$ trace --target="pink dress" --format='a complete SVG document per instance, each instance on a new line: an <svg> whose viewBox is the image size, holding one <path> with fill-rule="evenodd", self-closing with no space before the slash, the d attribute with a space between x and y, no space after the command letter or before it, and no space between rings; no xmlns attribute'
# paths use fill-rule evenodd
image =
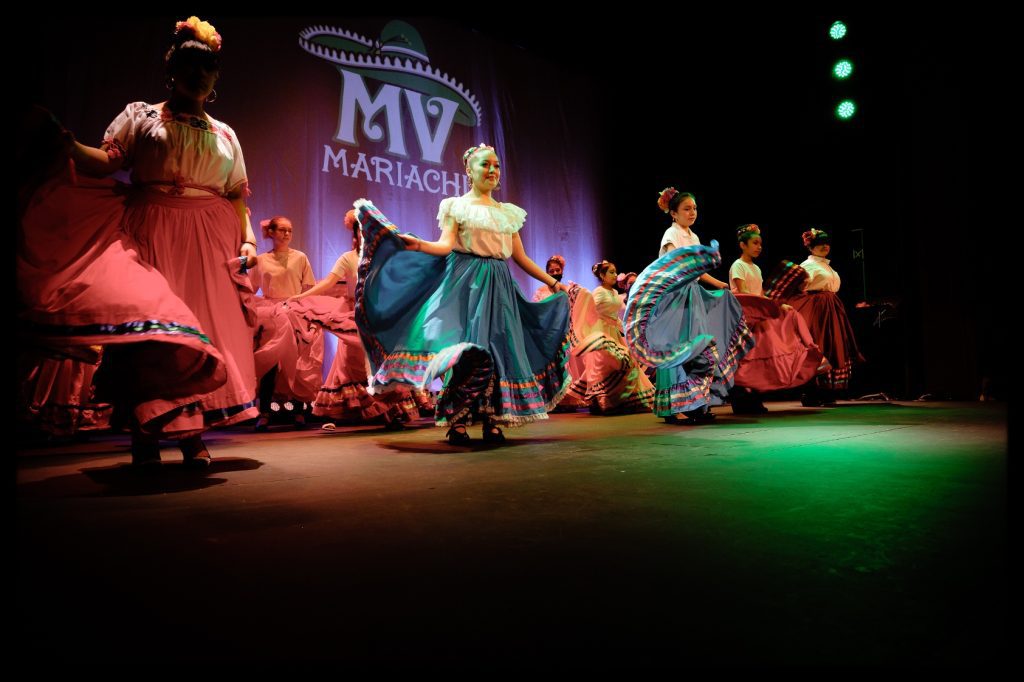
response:
<svg viewBox="0 0 1024 682"><path fill-rule="evenodd" d="M39 429L53 436L71 436L78 432L103 430L109 428L113 404L97 402L93 399L93 377L99 365L71 358L58 359L48 358L30 368L27 378L20 382L23 393L19 402L19 419L33 423Z"/></svg>
<svg viewBox="0 0 1024 682"><path fill-rule="evenodd" d="M368 370L366 353L360 340L354 318L354 305L359 255L354 249L340 256L330 271L340 279L335 288L335 296L308 296L291 305L297 309L303 309L306 320L329 329L338 339L337 350L327 377L313 401L312 411L314 415L338 421L363 422L382 417L386 422L397 421L407 422L419 418L419 406L428 407L430 402L422 392L416 392L404 387L374 395L367 392Z"/></svg>
<svg viewBox="0 0 1024 682"><path fill-rule="evenodd" d="M815 342L803 317L795 309L785 310L778 303L765 297L745 294L735 294L757 345L741 361L735 376L735 385L763 392L798 387L813 379L818 375L829 370L829 366Z"/></svg>
<svg viewBox="0 0 1024 682"><path fill-rule="evenodd" d="M183 407L195 403L194 395L209 393L226 382L226 364L200 322L185 303L172 292L164 275L141 262L134 242L121 229L125 214L125 199L112 180L73 176L69 168L44 182L30 198L21 219L16 264L20 321L29 346L41 357L57 358L56 364L43 361L26 377L34 381L30 402L38 408L47 402L77 399L79 404L88 396L92 373L87 366L62 366L64 357L79 360L94 368L99 359L98 346L103 346L107 390L103 399L124 403L144 432L168 436L176 433L170 419ZM228 277L222 262L218 268Z"/></svg>
<svg viewBox="0 0 1024 682"><path fill-rule="evenodd" d="M586 371L585 358L578 353L582 348L583 342L593 334L598 323L598 315L591 293L576 283L570 281L565 283L569 300L570 316L568 333L570 350L567 367L572 384L554 410L558 412L571 412L583 407L587 407L585 375ZM533 301L538 302L555 294L549 287L543 285L534 292Z"/></svg>
<svg viewBox="0 0 1024 682"><path fill-rule="evenodd" d="M743 312L756 344L741 361L735 376L735 385L759 391L779 390L801 386L828 369L828 365L813 338L803 317L794 309L784 310L780 304L763 296L763 283L760 267L737 259L730 269L729 277L733 292L743 308ZM733 282L738 279L743 281L746 293L739 293Z"/></svg>
<svg viewBox="0 0 1024 682"><path fill-rule="evenodd" d="M270 252L259 254L256 266L249 273L253 288L262 291L263 296L255 298L253 302L257 316L257 328L255 338L255 369L257 377L262 377L274 367L279 367L274 392L276 397L283 399L296 399L302 402L313 402L321 383L324 348L323 335L319 327L311 325L296 313L294 304L286 303L286 299L314 285L315 279L308 257L301 251L289 249L284 256Z"/></svg>
<svg viewBox="0 0 1024 682"><path fill-rule="evenodd" d="M210 426L228 424L255 417L256 380L252 348L252 324L243 311L241 290L248 291L248 280L239 272L238 254L242 239L240 219L228 197L247 193L247 177L241 149L234 131L219 121L174 113L137 101L129 105L107 128L104 139L111 156L122 155L135 189L127 204L123 229L137 242L140 259L163 274L170 286L198 318L199 323L224 358L227 381L215 391L189 396L179 402L185 406L166 430L184 435L197 433Z"/></svg>
<svg viewBox="0 0 1024 682"><path fill-rule="evenodd" d="M570 394L578 397L596 414L617 414L650 411L655 391L654 386L630 355L624 341L621 313L625 305L618 293L598 285L591 294L597 314L597 321L589 338L583 340L577 353L583 358L585 365L584 373L574 381L570 389Z"/></svg>
<svg viewBox="0 0 1024 682"><path fill-rule="evenodd" d="M830 366L816 378L818 386L827 390L842 390L848 388L854 363L865 362L856 342L853 329L842 302L837 295L841 284L840 276L830 265L830 260L809 254L807 259L797 267L789 262L780 275L772 293L776 297L792 306L803 318L807 325L811 337L823 353Z"/></svg>

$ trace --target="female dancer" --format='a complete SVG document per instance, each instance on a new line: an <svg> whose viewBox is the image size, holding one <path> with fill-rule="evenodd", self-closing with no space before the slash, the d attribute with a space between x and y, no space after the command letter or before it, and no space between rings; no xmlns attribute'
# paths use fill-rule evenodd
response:
<svg viewBox="0 0 1024 682"><path fill-rule="evenodd" d="M823 230L813 228L802 233L802 241L809 254L808 258L798 266L788 265L773 281L771 296L789 304L802 315L808 326L810 334L832 367L817 377L816 386L810 386L802 398L804 406L834 406L837 392L847 388L854 363L865 361L857 346L853 330L842 302L837 295L841 283L839 275L831 266L828 257L831 247L831 237Z"/></svg>
<svg viewBox="0 0 1024 682"><path fill-rule="evenodd" d="M654 412L670 423L700 424L714 420L710 407L724 402L740 359L753 347L753 339L744 320L741 306L728 290L709 292L697 283L707 272L722 263L717 242L713 241L709 247L697 243L667 251L639 275L628 299L626 317L626 343L631 353L639 362L656 369ZM696 204L691 195L681 194L674 188L668 188L659 195L659 207L687 225L673 224L681 231L688 230L696 216ZM708 277L715 286L725 284Z"/></svg>
<svg viewBox="0 0 1024 682"><path fill-rule="evenodd" d="M650 411L654 396L654 386L631 357L625 344L620 313L626 306L615 288L617 273L614 263L605 260L592 266L593 273L601 283L591 292L599 315L595 333L584 343L583 356L586 370L582 380L574 381L571 392L582 392L586 403L593 414L618 414Z"/></svg>
<svg viewBox="0 0 1024 682"><path fill-rule="evenodd" d="M259 390L260 415L255 426L255 431L267 431L270 420L270 407L273 397L305 403L312 403L321 382L324 342L319 328L311 329L301 317L293 314L284 303L287 299L313 287L316 282L308 257L301 251L289 247L295 231L291 221L282 215L260 222L264 237L273 240L273 250L258 255L256 267L249 273L254 289L262 290L263 296L254 299L258 323L255 357L256 376L260 377ZM306 425L303 410L297 409L293 418L297 429Z"/></svg>
<svg viewBox="0 0 1024 682"><path fill-rule="evenodd" d="M467 150L462 157L472 188L463 196L442 200L438 215L441 238L428 242L410 234L400 234L370 202L357 202L364 239L356 296L356 320L372 365L371 389L400 383L424 388L436 377L446 377L435 411L435 423L448 426L447 439L456 445L470 440L466 425L480 419L485 442L505 441L500 425L516 426L544 418L568 388L565 351L569 314L566 296L555 295L535 304L527 300L511 277L506 259L510 257L524 270L559 294L566 289L527 256L519 234L527 213L514 204L497 202L492 196L500 177L500 163L493 147L481 144Z"/></svg>
<svg viewBox="0 0 1024 682"><path fill-rule="evenodd" d="M310 289L289 299L289 308L307 320L331 331L338 339L338 346L327 378L313 400L312 414L336 421L357 422L382 421L388 430L402 430L407 423L419 417L419 404L429 405L425 392L414 392L402 387L372 396L367 390L368 377L366 356L354 319L354 304L361 240L354 210L349 210L344 219L344 225L353 232L352 241L353 249L340 256L326 277ZM334 430L334 422L326 422L323 429Z"/></svg>
<svg viewBox="0 0 1024 682"><path fill-rule="evenodd" d="M757 414L767 412L757 392L790 388L803 385L822 370L823 356L811 337L804 319L788 304L780 304L763 296L761 271L754 261L762 252L762 235L758 225L746 224L737 229L737 237L742 256L730 267L729 275L732 291L743 307L744 315L756 341L756 347L743 358L737 371L734 389L729 393L734 413Z"/></svg>
<svg viewBox="0 0 1024 682"><path fill-rule="evenodd" d="M247 179L241 147L232 128L206 114L205 105L216 97L214 86L218 78L221 37L212 26L193 17L179 23L165 58L169 99L156 104L133 102L107 128L101 148L92 148L75 142L74 159L82 172L103 176L123 168L130 169L135 194L129 198L123 228L137 246L139 258L164 276L172 289L186 304L223 357L228 380L216 390L169 401L161 436L177 438L185 460L196 466L209 465L210 456L200 434L210 426L234 423L257 416L251 330L240 303L240 289L249 286L238 270L239 255L253 264L256 255L254 238L245 207ZM159 461L159 443L152 431L136 430L132 437L133 462L141 463Z"/></svg>

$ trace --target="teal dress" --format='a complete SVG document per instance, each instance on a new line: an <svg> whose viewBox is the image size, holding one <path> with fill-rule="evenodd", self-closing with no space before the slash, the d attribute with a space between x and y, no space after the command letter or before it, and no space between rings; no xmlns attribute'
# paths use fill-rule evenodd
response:
<svg viewBox="0 0 1024 682"><path fill-rule="evenodd" d="M738 363L754 345L754 339L744 319L742 307L729 290L707 291L697 281L700 275L721 264L717 240L709 245L686 246L666 253L646 268L634 283L627 304L625 329L626 343L633 357L643 364L656 369L654 413L661 418L723 404L733 383Z"/></svg>
<svg viewBox="0 0 1024 682"><path fill-rule="evenodd" d="M443 379L443 389L436 401L435 424L469 423L485 417L508 427L543 419L558 402L572 382L566 370L569 314L568 299L563 292L539 302L529 302L513 279L505 259L454 250L443 258L406 250L394 225L370 202L362 201L356 203L363 240L356 290L356 322L370 362L370 391L375 392L403 385L425 389L437 378ZM460 247L473 246L473 230L513 233L522 227L525 211L504 203L487 221L472 215L459 215ZM445 200L440 218L453 200Z"/></svg>

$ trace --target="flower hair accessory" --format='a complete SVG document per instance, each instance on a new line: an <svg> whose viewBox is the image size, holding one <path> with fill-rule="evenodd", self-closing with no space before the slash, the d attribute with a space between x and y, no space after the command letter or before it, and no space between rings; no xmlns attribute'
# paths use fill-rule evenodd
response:
<svg viewBox="0 0 1024 682"><path fill-rule="evenodd" d="M478 151L485 149L493 151L496 151L494 147L483 143L478 144L478 145L471 147L464 152L463 157L463 161L464 165L468 165L470 158Z"/></svg>
<svg viewBox="0 0 1024 682"><path fill-rule="evenodd" d="M659 208L665 213L669 213L669 206L672 199L675 196L679 193L677 189L673 187L667 187L659 193L658 204Z"/></svg>
<svg viewBox="0 0 1024 682"><path fill-rule="evenodd" d="M548 265L553 262L557 263L560 267L564 269L565 265L565 258L559 254L555 254L550 257L547 262Z"/></svg>
<svg viewBox="0 0 1024 682"><path fill-rule="evenodd" d="M824 230L820 230L816 228L811 228L810 230L803 233L802 236L803 245L807 248L823 243L828 243L830 239L829 235Z"/></svg>
<svg viewBox="0 0 1024 682"><path fill-rule="evenodd" d="M175 31L175 35L187 30L193 34L196 40L205 44L214 52L219 52L222 45L222 38L213 25L194 16L190 16L186 21L180 21L176 23Z"/></svg>
<svg viewBox="0 0 1024 682"><path fill-rule="evenodd" d="M270 219L261 220L259 224L264 238L269 238L270 236L269 232L272 220Z"/></svg>
<svg viewBox="0 0 1024 682"><path fill-rule="evenodd" d="M748 224L737 228L737 238L742 241L745 238L749 239L752 236L761 234L759 226L755 224Z"/></svg>

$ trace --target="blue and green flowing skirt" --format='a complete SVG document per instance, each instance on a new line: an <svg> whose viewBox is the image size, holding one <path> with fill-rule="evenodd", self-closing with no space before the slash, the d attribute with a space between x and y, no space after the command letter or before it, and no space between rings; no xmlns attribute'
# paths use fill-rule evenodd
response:
<svg viewBox="0 0 1024 682"><path fill-rule="evenodd" d="M356 290L356 322L371 365L369 388L373 392L404 385L425 389L437 378L443 379L443 389L436 404L435 421L438 426L486 418L510 427L546 418L571 384L567 369L569 309L566 296L561 293L536 303L529 301L512 278L506 261L453 251L445 258L405 250L396 228L368 201L357 205L363 240Z"/></svg>
<svg viewBox="0 0 1024 682"><path fill-rule="evenodd" d="M625 330L626 342L631 354L641 363L656 369L654 411L657 416L668 416L724 403L740 360L754 345L754 340L745 322L741 305L728 290L707 291L697 281L700 275L721 264L717 240L709 245L697 245L674 250L662 256L645 269L636 280L627 302Z"/></svg>

